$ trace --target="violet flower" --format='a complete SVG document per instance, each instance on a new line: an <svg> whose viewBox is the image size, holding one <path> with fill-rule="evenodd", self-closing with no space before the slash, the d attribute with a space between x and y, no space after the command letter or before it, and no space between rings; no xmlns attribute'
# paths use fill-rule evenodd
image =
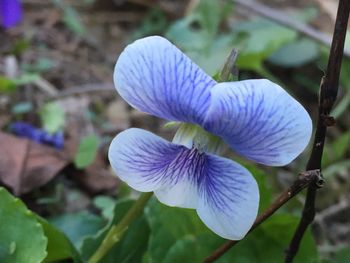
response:
<svg viewBox="0 0 350 263"><path fill-rule="evenodd" d="M282 166L288 164L300 154L308 144L312 130L312 122L306 110L280 86L264 79L220 83L216 82L166 39L158 36L152 36L135 41L122 52L115 66L114 79L117 91L130 105L141 111L169 120L183 122L171 143L145 130L132 128L119 133L112 142L109 151L109 160L118 177L131 187L142 192L153 191L158 200L167 205L195 209L203 222L215 233L227 239L238 240L243 238L251 227L257 215L259 202L259 190L255 180L248 170L236 162L219 156L225 144L237 153L246 158L262 164L273 166Z"/></svg>
<svg viewBox="0 0 350 263"><path fill-rule="evenodd" d="M22 12L21 1L17 0L0 0L0 25L1 25L6 29L13 27L17 24L22 20Z"/></svg>
<svg viewBox="0 0 350 263"><path fill-rule="evenodd" d="M42 129L38 128L35 127L30 124L23 122L18 121L13 123L10 126L10 130L15 134L18 136L27 138L39 144L45 144L53 146L57 149L62 149L64 144L64 136L62 131L57 132L53 134L51 134Z"/></svg>

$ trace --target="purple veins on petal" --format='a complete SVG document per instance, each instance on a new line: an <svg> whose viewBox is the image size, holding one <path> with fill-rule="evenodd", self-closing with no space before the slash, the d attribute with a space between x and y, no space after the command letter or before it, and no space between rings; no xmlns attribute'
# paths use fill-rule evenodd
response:
<svg viewBox="0 0 350 263"><path fill-rule="evenodd" d="M201 152L195 148L189 149L184 146L170 143L151 133L140 129L133 128L118 134L111 144L109 151L109 158L112 166L118 176L133 188L140 191L154 191L157 198L166 205L197 209L198 214L206 225L216 233L226 238L233 239L241 239L249 229L254 221L257 213L259 198L258 188L254 179L246 169L231 160Z"/></svg>
<svg viewBox="0 0 350 263"><path fill-rule="evenodd" d="M13 27L17 24L22 20L22 9L21 4L19 0L0 0L0 22L3 27L7 29Z"/></svg>
<svg viewBox="0 0 350 263"><path fill-rule="evenodd" d="M249 80L227 83L219 83L211 90L212 100L205 120L203 124L205 129L221 137L233 150L247 158L264 164L277 166L287 164L297 157L305 148L310 140L312 129L312 122L307 112L300 104L278 85L266 80Z"/></svg>
<svg viewBox="0 0 350 263"><path fill-rule="evenodd" d="M120 95L132 106L141 111L163 118L170 120L194 123L201 123L209 106L210 98L210 89L217 83L195 64L183 53L176 47L167 40L158 36L153 36L138 40L126 47L120 56L116 64L114 74L114 80L116 88Z"/></svg>

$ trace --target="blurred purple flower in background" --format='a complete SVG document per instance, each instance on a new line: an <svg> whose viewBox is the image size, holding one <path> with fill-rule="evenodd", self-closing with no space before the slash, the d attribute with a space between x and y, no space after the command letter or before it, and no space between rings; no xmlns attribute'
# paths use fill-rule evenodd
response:
<svg viewBox="0 0 350 263"><path fill-rule="evenodd" d="M1 25L6 29L13 27L17 24L22 20L22 12L21 1L17 0L0 0L0 25Z"/></svg>
<svg viewBox="0 0 350 263"><path fill-rule="evenodd" d="M23 122L15 122L11 124L10 128L12 132L18 136L27 138L32 140L40 144L45 144L53 146L57 149L61 149L63 148L64 140L63 132L61 131L54 134L51 134L42 129L38 128L35 127L30 124Z"/></svg>

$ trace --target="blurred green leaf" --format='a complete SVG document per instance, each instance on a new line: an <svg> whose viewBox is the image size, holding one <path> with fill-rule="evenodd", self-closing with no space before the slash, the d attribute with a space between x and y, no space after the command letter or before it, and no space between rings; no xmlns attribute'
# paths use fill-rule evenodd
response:
<svg viewBox="0 0 350 263"><path fill-rule="evenodd" d="M34 263L41 262L46 256L47 239L44 234L43 227L38 222L32 212L28 210L24 204L18 199L14 197L4 188L0 186L0 256L0 262L5 263Z"/></svg>
<svg viewBox="0 0 350 263"><path fill-rule="evenodd" d="M86 30L84 26L81 22L79 16L79 15L76 10L70 7L65 5L63 8L64 15L63 16L63 21L70 30L75 33L81 36L85 35L86 34Z"/></svg>
<svg viewBox="0 0 350 263"><path fill-rule="evenodd" d="M319 54L317 44L313 41L309 39L304 38L299 40L289 43L283 46L271 55L268 60L274 64L286 67L297 67L307 63L309 63L317 58Z"/></svg>
<svg viewBox="0 0 350 263"><path fill-rule="evenodd" d="M65 233L69 239L74 245L76 249L80 248L83 242L83 239L96 233L106 225L107 221L101 218L86 211L80 211L82 212L63 214L63 215L51 218L49 221L51 223L56 227Z"/></svg>
<svg viewBox="0 0 350 263"><path fill-rule="evenodd" d="M24 71L29 72L39 73L47 71L53 68L54 67L54 63L53 60L46 58L38 58L38 60L33 64L23 64L22 66Z"/></svg>
<svg viewBox="0 0 350 263"><path fill-rule="evenodd" d="M113 218L114 212L115 200L112 198L108 196L98 196L93 199L94 206L101 210L102 214L103 217L110 220Z"/></svg>
<svg viewBox="0 0 350 263"><path fill-rule="evenodd" d="M324 153L324 157L322 160L322 164L325 169L327 169L333 173L337 163L341 163L346 154L349 149L350 141L350 132L345 132L347 133L342 134L331 143L327 143L325 147L326 149ZM327 167L331 165L333 167Z"/></svg>
<svg viewBox="0 0 350 263"><path fill-rule="evenodd" d="M76 250L65 234L64 234L59 230L43 218L37 215L37 220L39 221L43 228L45 234L48 239L47 251L47 255L43 262L48 263L61 261L67 259L73 259L75 263L81 262L78 252Z"/></svg>
<svg viewBox="0 0 350 263"><path fill-rule="evenodd" d="M350 168L350 160L341 160L341 161L333 163L334 164L329 165L323 169L322 173L325 178L328 178L335 175L343 172L343 173L347 173Z"/></svg>
<svg viewBox="0 0 350 263"><path fill-rule="evenodd" d="M259 19L245 23L244 23L237 27L236 31L244 35L243 40L240 41L240 49L238 46L239 54L237 62L237 66L241 69L254 70L259 70L262 66L263 61L280 48L284 45L291 42L295 40L297 36L296 32L290 29L288 29L279 25L265 20Z"/></svg>
<svg viewBox="0 0 350 263"><path fill-rule="evenodd" d="M217 4L217 2L209 0L204 0L199 2L198 6L188 15L184 18L177 21L171 25L165 35L169 39L184 51L210 75L215 74L225 62L226 57L228 56L232 48L232 36L230 35L217 36L220 22L222 21L232 8L232 3Z"/></svg>
<svg viewBox="0 0 350 263"><path fill-rule="evenodd" d="M260 198L259 211L261 212L265 210L270 204L272 202L272 198L273 190L269 181L269 175L264 171L258 168L253 164L244 162L244 167L248 169L254 177L256 179L259 189Z"/></svg>
<svg viewBox="0 0 350 263"><path fill-rule="evenodd" d="M2 76L0 76L0 92L5 92L7 93L15 91L17 87L17 85L15 81L6 77Z"/></svg>
<svg viewBox="0 0 350 263"><path fill-rule="evenodd" d="M152 8L147 14L145 18L138 29L133 33L133 39L138 39L147 36L151 35L160 34L165 31L168 25L166 16L162 10L156 7L157 8Z"/></svg>
<svg viewBox="0 0 350 263"><path fill-rule="evenodd" d="M333 152L334 156L333 158L337 160L338 160L344 157L344 156L349 149L350 141L350 132L346 132L337 138L332 144Z"/></svg>
<svg viewBox="0 0 350 263"><path fill-rule="evenodd" d="M83 138L82 138L79 144L78 150L76 155L74 161L75 166L80 169L84 168L90 165L94 160L98 150L99 142L99 138L95 135L90 135Z"/></svg>
<svg viewBox="0 0 350 263"><path fill-rule="evenodd" d="M203 261L205 257L209 256L216 248L225 242L225 240L211 232L199 219L194 210L167 207L154 200L149 204L146 210L146 215L152 230L147 254L145 256L145 262L160 262L173 263L182 261L195 263ZM264 263L278 263L283 261L285 251L299 221L299 218L286 214L275 214L250 234L216 262L221 263L245 263L255 262ZM316 244L308 230L302 242L301 247L295 262L300 263L309 263L314 262L317 258Z"/></svg>
<svg viewBox="0 0 350 263"><path fill-rule="evenodd" d="M17 115L18 115L30 112L33 108L33 106L31 102L22 102L15 104L11 109L11 113Z"/></svg>
<svg viewBox="0 0 350 263"><path fill-rule="evenodd" d="M64 2L65 1L59 0L51 0L54 4L56 6L63 10L63 21L67 27L69 29L73 32L81 36L83 36L86 32L86 30L84 26L81 22L79 16L79 15L76 10L69 5Z"/></svg>
<svg viewBox="0 0 350 263"><path fill-rule="evenodd" d="M202 262L205 256L211 254L213 247L218 247L222 244L222 240L219 238L213 237L213 234L209 233L203 233L196 236L191 235L187 235L179 239L171 246L166 255L163 262L165 263L186 262Z"/></svg>
<svg viewBox="0 0 350 263"><path fill-rule="evenodd" d="M33 83L39 79L39 75L35 73L26 73L22 75L14 80L15 84L18 85L22 85L29 84Z"/></svg>
<svg viewBox="0 0 350 263"><path fill-rule="evenodd" d="M65 113L63 109L60 105L55 102L49 102L51 103L47 103L40 109L39 114L43 126L46 131L50 133L54 133L62 129L65 123Z"/></svg>
<svg viewBox="0 0 350 263"><path fill-rule="evenodd" d="M155 199L151 199L145 210L145 214L151 229L151 236L149 242L148 252L147 256L151 262L162 262L171 247L179 240L188 235L193 235L195 236L202 233L208 233L210 232L199 219L195 211L195 210L168 207L162 204ZM190 258L187 262L192 262Z"/></svg>
<svg viewBox="0 0 350 263"><path fill-rule="evenodd" d="M350 258L350 248L344 248L340 250L336 253L336 255L334 261L331 262L335 263L348 263Z"/></svg>
<svg viewBox="0 0 350 263"><path fill-rule="evenodd" d="M191 51L187 52L187 55L201 67L206 73L210 75L214 75L222 68L226 61L229 55L232 50L233 42L231 36L217 36L216 38L209 47L201 52Z"/></svg>
<svg viewBox="0 0 350 263"><path fill-rule="evenodd" d="M142 216L130 225L123 237L118 243L114 245L111 249L101 261L101 263L110 263L121 262L125 263L142 262L142 258L147 248L148 239L150 231L147 222L143 216ZM118 223L128 211L134 202L135 201L124 199L126 200L121 200L116 203L114 211L114 217L112 222L105 228L96 235L85 239L82 248L82 254L85 261L89 259L101 243L112 225Z"/></svg>
<svg viewBox="0 0 350 263"><path fill-rule="evenodd" d="M350 101L350 90L346 92L345 96L340 97L339 100L341 101L339 101L331 112L331 116L332 116L337 119L338 118L349 109Z"/></svg>
<svg viewBox="0 0 350 263"><path fill-rule="evenodd" d="M16 39L15 42L12 47L11 53L18 56L20 55L30 47L30 44L28 40L24 39Z"/></svg>

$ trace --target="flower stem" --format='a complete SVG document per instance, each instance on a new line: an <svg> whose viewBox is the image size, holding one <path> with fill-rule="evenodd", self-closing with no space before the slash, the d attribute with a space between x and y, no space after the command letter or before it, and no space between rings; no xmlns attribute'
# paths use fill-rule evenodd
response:
<svg viewBox="0 0 350 263"><path fill-rule="evenodd" d="M129 225L142 213L145 206L153 193L151 192L149 193L143 193L137 200L121 220L116 224L112 226L102 242L91 258L88 261L88 263L98 263L116 243L120 241L123 235L128 228Z"/></svg>

